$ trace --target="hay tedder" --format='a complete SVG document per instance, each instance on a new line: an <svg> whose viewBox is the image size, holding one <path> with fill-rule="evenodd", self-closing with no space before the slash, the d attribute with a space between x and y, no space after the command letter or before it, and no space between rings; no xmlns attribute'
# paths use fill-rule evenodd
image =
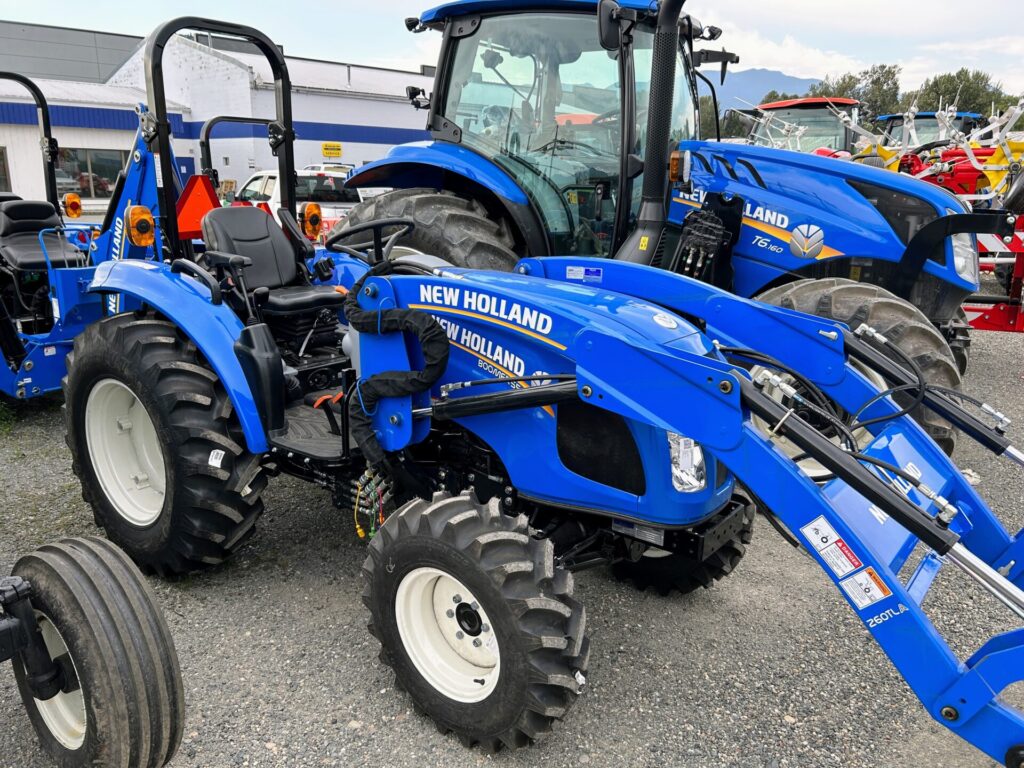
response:
<svg viewBox="0 0 1024 768"><path fill-rule="evenodd" d="M664 591L698 589L732 573L751 540L755 508L813 557L936 720L1007 767L1024 767L1024 717L998 694L1024 677L1024 629L980 639L971 657L959 660L925 614L925 597L940 567L951 564L1019 618L1024 617L1024 543L1009 531L910 412L924 409L1014 464L1024 464L1024 454L962 394L926 381L921 365L867 319L853 326L736 296L687 274L634 262L656 244L666 223L668 151L681 1L664 0L655 13L647 2L600 4L601 23L582 27L622 54L625 36L650 35L652 77L644 167L644 201L637 229L602 260L576 255L516 259L508 271L458 265L408 246L421 224L411 216L352 222L315 255L299 232L292 199L286 197L276 219L252 207L213 208L202 218L203 257L174 235L178 189L169 182L159 187L159 224L166 261L115 260L99 265L87 291L115 294L138 309L93 322L76 340L65 383L68 441L85 498L108 535L148 569L175 574L217 565L237 550L254 530L267 481L282 472L323 488L341 511L338 521L369 541L364 599L386 663L419 709L467 743L490 749L530 745L566 714L586 684L589 648L585 609L574 593L572 571L607 563L619 577ZM193 28L240 36L256 44L272 63L281 128L281 178L292 171L290 100L284 59L267 36L245 27L189 18L166 23L146 42L147 84L156 127L150 143L167 170L173 156L159 73L165 44L178 29ZM496 4L472 2L473 13L440 22L449 41L486 29ZM452 239L480 224L447 212ZM588 145L598 138L579 133L546 140ZM572 18L594 4L557 3ZM691 181L684 167L674 183Z"/></svg>
<svg viewBox="0 0 1024 768"><path fill-rule="evenodd" d="M60 768L163 768L177 751L184 724L184 693L176 651L167 626L152 593L136 566L116 546L100 538L74 538L47 545L19 559L10 577L0 578L0 662L12 661L17 686L41 747Z"/></svg>

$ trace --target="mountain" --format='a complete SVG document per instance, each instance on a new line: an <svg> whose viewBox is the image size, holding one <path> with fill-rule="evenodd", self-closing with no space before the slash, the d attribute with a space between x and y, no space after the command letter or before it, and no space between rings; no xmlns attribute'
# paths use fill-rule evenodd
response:
<svg viewBox="0 0 1024 768"><path fill-rule="evenodd" d="M752 104L757 105L763 96L773 89L779 92L802 94L818 79L793 77L777 70L761 69L752 69L728 72L724 85L719 85L719 71L711 64L700 69L715 85L718 94L720 108L723 112L729 108L744 108ZM706 85L700 83L700 94L707 94Z"/></svg>

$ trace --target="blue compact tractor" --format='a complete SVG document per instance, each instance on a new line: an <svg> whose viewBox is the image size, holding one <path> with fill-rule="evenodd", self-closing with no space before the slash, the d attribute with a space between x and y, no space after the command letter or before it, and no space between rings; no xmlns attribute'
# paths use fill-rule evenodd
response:
<svg viewBox="0 0 1024 768"><path fill-rule="evenodd" d="M766 202L737 212L726 194L685 218L675 245L665 247L667 174L673 125L672 66L680 52L679 0L659 6L602 2L601 24L571 1L539 19L509 13L513 3L465 3L459 18L426 17L444 26L451 66L458 69L461 44L485 33L492 18L470 14L500 5L519 31L480 51L491 64L478 78L467 70L464 92L510 89L523 100L487 112L492 134L512 152L501 160L519 179L452 140L406 151L465 162L466 176L436 167L437 190L391 196L412 201L400 216L353 223L326 239L327 253L312 253L287 195L276 218L252 207L213 208L202 220L203 255L173 236L173 215L158 218L164 261L118 260L99 265L87 291L113 292L137 308L92 323L76 340L66 377L67 439L86 498L107 534L144 567L171 575L221 564L251 536L268 482L284 473L313 484L339 509L338 523L369 542L363 598L382 657L416 706L444 730L487 750L530 745L566 715L586 685L590 643L585 607L574 593L573 571L607 565L622 579L666 593L702 588L733 573L751 541L755 508L818 563L936 721L1008 767L1024 766L1024 716L998 695L1024 678L1024 539L1011 533L910 412L925 410L1003 459L1024 466L1024 454L1007 438L1005 418L991 426L979 414L994 410L926 377L926 355L909 355L897 341L911 324L879 327L889 312L853 313L853 326L738 296L690 274L697 258L718 269L724 220L732 214L777 227L815 251L818 236ZM623 112L606 115L600 64L639 79L641 40L655 74L648 129L626 124L621 130L646 137L644 164L625 154L602 190L581 169L574 185L553 181L563 150L596 166L606 160L600 143ZM921 605L941 566L951 564L1012 613L1013 626L959 659L933 625ZM238 35L255 43L272 63L277 91L280 179L292 174L290 105L285 60L267 37L243 26L186 18L162 25L145 44L154 151L170 166L170 134L159 74L165 43L181 28ZM554 111L578 61L597 92L575 96L571 137L562 111L544 142L512 137L512 126L548 121L523 105ZM788 157L727 156L728 150L694 143L689 154L768 181ZM563 226L512 232L512 215L540 215L529 195L548 198ZM631 234L618 224L622 184L646 167ZM515 259L517 235L586 254ZM513 195L506 219L476 200L470 185ZM957 251L944 264L927 257L924 272L953 286ZM899 235L881 219L857 232L882 245ZM159 190L161 212L174 212L179 192L167 176ZM809 175L807 209L828 192ZM467 135L440 112L436 129ZM545 52L532 46L538 33L552 38ZM660 253L664 269L642 263ZM862 213L882 204L863 197Z"/></svg>
<svg viewBox="0 0 1024 768"><path fill-rule="evenodd" d="M413 104L426 112L430 140L396 147L382 159L354 170L347 186L391 187L395 190L355 207L338 231L380 218L409 217L418 224L399 244L466 267L511 270L520 257L562 255L619 258L693 276L735 293L849 323L870 319L923 367L929 382L956 388L967 363L968 325L958 307L978 286L977 248L971 233L1011 227L1000 217L973 215L943 190L895 174L786 151L701 140L696 97L700 63L736 60L720 51L694 50L695 43L716 39L721 31L684 16L670 52L657 31L658 5L647 0L546 0L465 0L446 3L406 22L410 30L444 35L433 94L410 89ZM931 434L951 451L954 435L946 422L920 412ZM665 186L662 170L671 164L673 185Z"/></svg>

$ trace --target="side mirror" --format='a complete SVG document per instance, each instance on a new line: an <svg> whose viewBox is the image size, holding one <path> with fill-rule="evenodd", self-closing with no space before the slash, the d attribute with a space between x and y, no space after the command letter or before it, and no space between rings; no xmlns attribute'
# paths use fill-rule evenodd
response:
<svg viewBox="0 0 1024 768"><path fill-rule="evenodd" d="M616 52L620 49L621 41L621 28L618 21L618 13L620 9L617 0L600 0L598 11L599 44L606 50Z"/></svg>

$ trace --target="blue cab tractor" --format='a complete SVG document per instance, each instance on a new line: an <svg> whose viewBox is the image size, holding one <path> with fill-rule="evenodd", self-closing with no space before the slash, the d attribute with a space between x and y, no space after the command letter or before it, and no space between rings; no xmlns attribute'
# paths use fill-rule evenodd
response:
<svg viewBox="0 0 1024 768"><path fill-rule="evenodd" d="M140 125L127 166L117 177L103 222L99 225L72 223L83 212L78 194L68 193L59 198L55 169L60 149L52 136L48 106L41 90L30 79L15 73L0 73L0 78L22 83L35 99L40 128L46 200L25 200L16 194L0 193L0 354L0 397L21 400L59 391L65 371L65 358L76 336L91 323L120 308L118 297L104 298L86 290L98 264L110 260L159 258L152 245L157 239L152 212L159 212L153 154L146 148L143 127L150 118L144 107L140 107Z"/></svg>
<svg viewBox="0 0 1024 768"><path fill-rule="evenodd" d="M1009 768L1024 768L1024 716L998 695L1024 677L1024 638L1019 627L980 642L971 657L959 659L929 620L923 601L943 564L952 564L1020 619L1024 617L1024 539L1011 534L934 440L909 415L924 407L996 455L1021 465L1024 457L999 425L985 424L962 395L927 382L920 364L864 318L854 326L739 297L705 280L636 262L658 242L657 212L664 223L669 134L648 143L646 184L635 229L606 260L587 255L523 259L500 269L468 268L409 246L421 223L411 216L368 221L327 237L326 251L310 253L287 196L276 218L255 207L212 208L201 219L203 254L171 234L180 192L166 175L172 153L160 75L165 44L184 28L234 35L256 43L271 63L275 78L281 179L293 171L291 111L286 62L268 37L240 25L184 17L161 25L146 43L148 101L154 116L151 150L164 159L159 201L160 261L112 260L99 265L86 291L115 294L135 308L94 322L76 339L65 383L67 440L85 498L109 536L146 568L170 575L218 565L247 542L262 510L262 493L274 475L288 474L324 489L342 524L369 542L363 597L382 658L421 711L467 744L490 750L531 745L566 715L586 685L590 644L584 606L574 592L573 571L601 565L640 587L688 593L733 573L752 539L755 507L815 560L937 721ZM680 1L665 0L650 30L656 68L678 54ZM304 373L314 366L335 372L325 387ZM449 211L450 238L460 238L462 223Z"/></svg>
<svg viewBox="0 0 1024 768"><path fill-rule="evenodd" d="M435 32L444 36L432 95L410 89L413 105L426 111L430 140L394 147L385 157L352 171L346 185L395 189L355 207L338 230L383 217L412 217L418 225L398 244L445 258L460 266L511 270L520 257L562 255L623 258L695 276L736 293L851 323L868 317L919 362L931 382L957 388L968 358L968 326L958 307L978 286L977 248L972 233L1010 227L1001 217L974 216L946 192L894 174L787 151L701 140L696 97L700 63L737 60L723 51L695 50L694 45L717 38L721 31L683 15L679 39L670 55L656 49L658 7L647 0L465 0L442 4L405 23L412 32ZM954 438L948 426L933 418L929 431L950 449ZM671 187L661 172L671 161L674 172Z"/></svg>

